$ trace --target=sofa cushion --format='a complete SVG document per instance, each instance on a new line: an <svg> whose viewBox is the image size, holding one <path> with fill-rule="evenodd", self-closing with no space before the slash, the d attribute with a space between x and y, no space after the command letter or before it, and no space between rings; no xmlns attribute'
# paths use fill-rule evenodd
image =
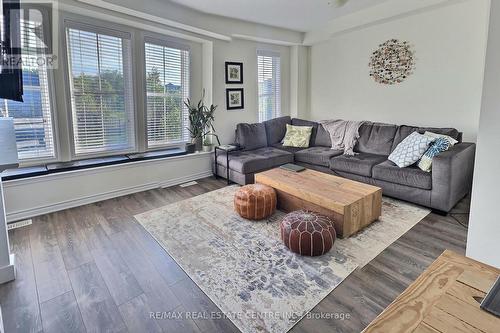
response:
<svg viewBox="0 0 500 333"><path fill-rule="evenodd" d="M460 141L460 134L457 129L453 128L441 128L419 127L403 125L398 127L392 146L392 152L396 148L398 144L402 142L407 136L416 131L421 134L424 134L426 131L449 136L456 140Z"/></svg>
<svg viewBox="0 0 500 333"><path fill-rule="evenodd" d="M317 146L327 147L331 148L332 146L331 138L329 132L320 124L318 124L318 127L316 136L314 141L314 145Z"/></svg>
<svg viewBox="0 0 500 333"><path fill-rule="evenodd" d="M263 122L265 126L266 133L267 137L267 144L270 145L281 142L285 135L286 129L286 124L291 124L291 120L290 116L285 116L277 118L268 120Z"/></svg>
<svg viewBox="0 0 500 333"><path fill-rule="evenodd" d="M390 161L386 161L373 167L372 174L374 179L385 181L398 184L423 189L428 190L432 190L432 177L431 173L423 171L416 167L400 168Z"/></svg>
<svg viewBox="0 0 500 333"><path fill-rule="evenodd" d="M397 129L397 126L388 124L366 122L360 127L359 132L360 136L354 150L355 152L368 153L380 155L389 155L391 152L392 146Z"/></svg>
<svg viewBox="0 0 500 333"><path fill-rule="evenodd" d="M297 118L292 118L292 120L291 124L295 126L307 126L312 127L312 131L309 144L309 147L312 147L316 145L316 142L315 142L317 134L319 123L313 121L305 120Z"/></svg>
<svg viewBox="0 0 500 333"><path fill-rule="evenodd" d="M267 147L267 138L265 125L262 123L246 124L248 123L241 123L237 125L236 134L236 142L245 150L252 150Z"/></svg>
<svg viewBox="0 0 500 333"><path fill-rule="evenodd" d="M294 159L293 154L276 148L270 147L258 149L253 151L260 156L264 157L267 161L267 168L270 168L282 165L288 163L293 163Z"/></svg>
<svg viewBox="0 0 500 333"><path fill-rule="evenodd" d="M284 147L282 143L277 143L270 146L272 147L289 152L293 154L301 150L303 150L306 148L295 147L291 147L285 146Z"/></svg>
<svg viewBox="0 0 500 333"><path fill-rule="evenodd" d="M344 151L338 150L333 150L328 147L324 147L316 146L318 147L313 147L301 150L295 153L295 161L305 163L329 167L331 157L342 155Z"/></svg>
<svg viewBox="0 0 500 333"><path fill-rule="evenodd" d="M293 154L273 147L267 147L249 151L243 151L231 152L229 155L229 169L245 174L258 172L282 165L284 164L293 162ZM226 153L222 153L216 157L219 165L226 166Z"/></svg>
<svg viewBox="0 0 500 333"><path fill-rule="evenodd" d="M330 169L335 171L346 172L362 176L371 177L372 175L372 168L376 165L381 163L386 160L388 156L365 153L360 153L353 156L348 156L344 155L335 157L330 160Z"/></svg>

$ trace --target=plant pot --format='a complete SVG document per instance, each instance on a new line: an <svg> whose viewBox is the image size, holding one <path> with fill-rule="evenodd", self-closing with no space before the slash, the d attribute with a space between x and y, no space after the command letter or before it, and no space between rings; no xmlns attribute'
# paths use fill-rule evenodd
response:
<svg viewBox="0 0 500 333"><path fill-rule="evenodd" d="M203 145L202 150L203 148L203 152L211 152L213 149L213 145L211 144L209 145Z"/></svg>
<svg viewBox="0 0 500 333"><path fill-rule="evenodd" d="M204 140L200 137L198 138L193 139L193 144L194 142L196 149L195 147L196 151L202 151L203 141Z"/></svg>
<svg viewBox="0 0 500 333"><path fill-rule="evenodd" d="M196 145L193 143L187 143L185 147L187 153L190 154L195 152L196 150Z"/></svg>

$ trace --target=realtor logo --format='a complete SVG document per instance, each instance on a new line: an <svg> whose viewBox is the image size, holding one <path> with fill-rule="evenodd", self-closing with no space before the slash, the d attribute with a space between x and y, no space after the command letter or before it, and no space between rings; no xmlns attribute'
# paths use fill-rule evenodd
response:
<svg viewBox="0 0 500 333"><path fill-rule="evenodd" d="M57 60L58 40L58 18L57 1L47 0L23 0L20 4L18 0L2 0L1 14L0 36L1 50L0 67L14 69L25 67L36 67L57 68L58 64Z"/></svg>

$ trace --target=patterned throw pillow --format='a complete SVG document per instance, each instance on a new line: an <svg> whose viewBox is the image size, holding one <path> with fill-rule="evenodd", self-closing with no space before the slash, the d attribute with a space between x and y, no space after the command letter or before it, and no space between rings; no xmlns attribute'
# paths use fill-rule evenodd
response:
<svg viewBox="0 0 500 333"><path fill-rule="evenodd" d="M450 144L450 146L453 146L458 143L458 141L451 137L446 135L434 133L432 132L427 131L423 134L426 136L431 137L435 139L442 138L444 138L448 140Z"/></svg>
<svg viewBox="0 0 500 333"><path fill-rule="evenodd" d="M286 124L286 132L285 136L283 140L283 146L294 147L308 148L311 135L312 131L312 127L308 126L295 126Z"/></svg>
<svg viewBox="0 0 500 333"><path fill-rule="evenodd" d="M432 167L432 158L447 150L452 146L449 140L445 137L440 137L434 141L431 145L429 149L425 152L418 164L418 166L422 171L430 172Z"/></svg>
<svg viewBox="0 0 500 333"><path fill-rule="evenodd" d="M417 162L427 150L429 146L435 139L418 133L419 132L413 132L400 143L398 145L392 153L390 154L388 159L400 167L400 168L407 167Z"/></svg>

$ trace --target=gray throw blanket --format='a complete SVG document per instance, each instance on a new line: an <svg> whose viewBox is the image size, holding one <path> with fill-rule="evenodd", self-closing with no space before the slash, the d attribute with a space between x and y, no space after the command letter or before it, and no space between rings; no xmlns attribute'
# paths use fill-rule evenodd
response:
<svg viewBox="0 0 500 333"><path fill-rule="evenodd" d="M359 137L359 129L363 122L364 121L355 121L333 120L328 120L326 121L322 121L321 124L324 128L330 135L331 140L332 144L332 149L337 150L344 150L344 155L353 156L355 155L353 150L356 144Z"/></svg>

